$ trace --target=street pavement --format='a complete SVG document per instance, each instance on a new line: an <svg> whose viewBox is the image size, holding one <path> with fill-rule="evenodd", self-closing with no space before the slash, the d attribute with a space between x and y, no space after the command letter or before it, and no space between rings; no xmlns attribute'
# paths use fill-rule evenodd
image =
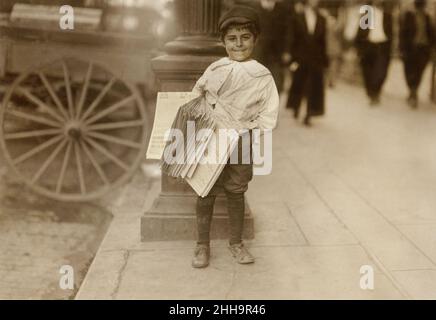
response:
<svg viewBox="0 0 436 320"><path fill-rule="evenodd" d="M73 299L91 263L110 222L111 214L100 205L88 203L77 204L57 202L41 196L29 190L4 166L4 162L0 161L0 300L23 299ZM73 272L69 280L75 286L61 288L60 284L62 277L61 270L65 266L73 266Z"/></svg>
<svg viewBox="0 0 436 320"><path fill-rule="evenodd" d="M156 164L145 164L146 178L137 177L117 195L110 209L115 217L75 299L436 299L436 293L436 160L436 107L430 103L425 95L429 85L422 87L422 102L418 110L411 110L405 103L405 90L399 64L392 66L389 82L380 107L370 107L362 89L345 83L338 83L336 88L327 92L327 116L314 120L313 128L306 128L282 105L279 124L273 135L273 173L268 176L258 176L250 183L247 199L255 220L255 240L245 242L257 259L254 265L239 265L232 260L225 241L213 241L210 266L204 270L193 269L190 264L195 243L191 241L140 242L140 216L150 207L160 188L159 171ZM373 270L373 288L369 279Z"/></svg>
<svg viewBox="0 0 436 320"><path fill-rule="evenodd" d="M45 299L49 300L74 299L82 281L85 276L111 220L111 212L105 209L106 205L110 203L109 197L92 203L70 203L55 201L42 196L28 189L9 168L0 151L0 300L36 300ZM73 266L73 271L69 280L75 286L61 288L60 283L64 274L60 272L64 266Z"/></svg>

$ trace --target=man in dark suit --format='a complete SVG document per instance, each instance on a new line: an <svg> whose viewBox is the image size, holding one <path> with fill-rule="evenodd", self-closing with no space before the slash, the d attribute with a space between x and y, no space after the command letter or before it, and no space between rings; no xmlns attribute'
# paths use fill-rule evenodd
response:
<svg viewBox="0 0 436 320"><path fill-rule="evenodd" d="M363 77L366 90L371 105L378 105L380 102L380 96L383 85L386 79L391 58L393 31L392 13L385 9L382 0L376 0L367 2L372 8L370 14L373 24L368 28L360 26L356 38L356 46L360 57L360 61L363 73Z"/></svg>
<svg viewBox="0 0 436 320"><path fill-rule="evenodd" d="M400 26L400 48L402 55L406 80L410 92L408 100L409 105L413 108L417 108L418 104L418 90L422 77L424 71L429 61L432 47L434 43L434 32L430 16L425 12L426 0L415 0L415 10L406 12Z"/></svg>
<svg viewBox="0 0 436 320"><path fill-rule="evenodd" d="M267 67L271 72L274 78L277 87L280 93L283 87L283 66L281 61L283 52L284 37L286 29L287 15L286 5L283 1L271 0L261 0L257 9L259 13L260 23L260 27L262 32L258 39L258 41L254 55L255 59Z"/></svg>
<svg viewBox="0 0 436 320"><path fill-rule="evenodd" d="M291 59L291 68L293 71L293 79L289 94L287 107L294 110L294 117L298 119L301 103L303 98L307 98L307 112L303 122L307 126L311 125L311 117L324 115L325 109L325 95L324 74L328 66L328 61L326 43L326 18L319 13L318 6L319 0L304 0L295 6L295 13L289 24L287 35L287 44Z"/></svg>

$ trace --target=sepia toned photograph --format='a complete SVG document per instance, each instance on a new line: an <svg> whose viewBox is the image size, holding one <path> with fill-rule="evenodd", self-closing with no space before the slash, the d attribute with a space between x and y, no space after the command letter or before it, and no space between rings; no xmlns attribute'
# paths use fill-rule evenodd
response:
<svg viewBox="0 0 436 320"><path fill-rule="evenodd" d="M0 0L0 300L157 300L174 301L161 312L167 317L207 318L216 315L271 316L268 300L436 300L436 0ZM221 301L204 307L197 301Z"/></svg>

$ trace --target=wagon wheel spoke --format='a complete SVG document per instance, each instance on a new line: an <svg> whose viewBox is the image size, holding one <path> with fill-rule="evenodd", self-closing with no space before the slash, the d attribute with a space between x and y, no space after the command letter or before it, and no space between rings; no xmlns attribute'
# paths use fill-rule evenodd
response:
<svg viewBox="0 0 436 320"><path fill-rule="evenodd" d="M42 117L33 115L23 112L16 110L11 110L10 109L6 110L7 113L16 117L21 118L35 122L47 125L53 127L61 127L61 123L58 123Z"/></svg>
<svg viewBox="0 0 436 320"><path fill-rule="evenodd" d="M64 180L65 174L70 157L72 145L72 141L68 141L68 143L65 155L63 161L60 174L58 178L56 189L56 193L60 194L62 186Z"/></svg>
<svg viewBox="0 0 436 320"><path fill-rule="evenodd" d="M116 79L115 77L111 77L113 78L108 82L100 93L97 97L88 108L80 118L81 122L82 121L88 117L94 109L98 106L101 101L111 88L116 81Z"/></svg>
<svg viewBox="0 0 436 320"><path fill-rule="evenodd" d="M115 137L111 135L89 131L88 133L87 131L87 135L92 137L98 139L102 140L121 145L136 149L140 149L141 147L142 146L138 143L132 141L119 138Z"/></svg>
<svg viewBox="0 0 436 320"><path fill-rule="evenodd" d="M31 182L33 184L37 182L41 176L45 173L47 169L52 163L61 150L62 150L67 143L67 139L64 139L56 148L50 155L39 169L32 178Z"/></svg>
<svg viewBox="0 0 436 320"><path fill-rule="evenodd" d="M68 119L69 117L66 111L65 112L65 108L60 100L58 96L54 90L52 86L43 72L38 72L38 74L41 80L52 98L56 105L58 109L61 113L65 119Z"/></svg>
<svg viewBox="0 0 436 320"><path fill-rule="evenodd" d="M63 131L60 129L47 129L43 130L37 130L20 132L12 133L8 133L4 135L4 139L6 140L19 139L31 138L36 137L50 135L54 135L59 134Z"/></svg>
<svg viewBox="0 0 436 320"><path fill-rule="evenodd" d="M103 170L94 157L89 149L83 141L82 139L80 142L82 148L95 169L102 180L106 186L109 185L109 181L106 175Z"/></svg>
<svg viewBox="0 0 436 320"><path fill-rule="evenodd" d="M93 148L97 150L111 160L126 172L129 170L129 167L121 160L116 156L111 153L105 148L97 142L94 140L90 138L87 138L86 140Z"/></svg>
<svg viewBox="0 0 436 320"><path fill-rule="evenodd" d="M72 92L70 80L70 76L67 65L66 66L65 62L62 62L62 66L64 75L65 86L67 95L68 107L69 113L71 118L75 117L74 116L74 106Z"/></svg>
<svg viewBox="0 0 436 320"><path fill-rule="evenodd" d="M133 94L129 96L120 101L119 101L103 111L86 120L85 123L86 124L94 123L96 121L111 113L112 113L121 108L126 106L126 104L127 104L135 99L135 97Z"/></svg>
<svg viewBox="0 0 436 320"><path fill-rule="evenodd" d="M82 87L81 93L77 107L76 113L75 116L78 119L80 119L81 114L82 110L84 104L91 78L93 69L93 64L91 63L89 63L88 69L86 74L84 83Z"/></svg>
<svg viewBox="0 0 436 320"><path fill-rule="evenodd" d="M84 177L82 162L82 158L79 144L77 142L74 144L74 148L76 160L77 169L79 178L79 182L81 194L85 194L86 192L86 187Z"/></svg>
<svg viewBox="0 0 436 320"><path fill-rule="evenodd" d="M38 153L48 148L52 145L63 139L63 136L59 135L50 139L36 147L18 157L18 158L12 160L14 165L17 165L22 162L28 159Z"/></svg>
<svg viewBox="0 0 436 320"><path fill-rule="evenodd" d="M45 103L42 101L28 90L21 87L19 87L15 90L19 93L23 95L29 100L40 107L42 109L54 118L60 122L64 122L66 120L61 117L61 116Z"/></svg>
<svg viewBox="0 0 436 320"><path fill-rule="evenodd" d="M143 126L144 124L145 123L141 120L134 120L130 121L124 121L108 123L100 123L87 126L88 129L93 131L106 130L117 129L121 128L136 127Z"/></svg>

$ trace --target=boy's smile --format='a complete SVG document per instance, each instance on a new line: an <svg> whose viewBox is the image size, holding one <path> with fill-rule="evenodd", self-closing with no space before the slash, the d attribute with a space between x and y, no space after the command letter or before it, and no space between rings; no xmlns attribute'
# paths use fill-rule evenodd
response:
<svg viewBox="0 0 436 320"><path fill-rule="evenodd" d="M228 55L230 59L235 61L242 62L250 59L253 52L256 40L252 32L245 28L230 28L227 32L224 38L224 44Z"/></svg>

